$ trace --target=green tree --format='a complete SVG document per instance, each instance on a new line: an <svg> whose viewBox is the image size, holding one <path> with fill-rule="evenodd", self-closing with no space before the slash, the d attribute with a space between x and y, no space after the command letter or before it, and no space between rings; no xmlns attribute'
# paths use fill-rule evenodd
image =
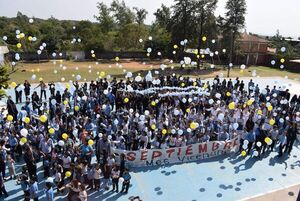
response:
<svg viewBox="0 0 300 201"><path fill-rule="evenodd" d="M156 18L155 23L157 23L160 27L164 27L166 28L170 22L171 18L171 12L170 8L166 6L163 4L162 3L161 8L157 9L157 10L154 14Z"/></svg>
<svg viewBox="0 0 300 201"><path fill-rule="evenodd" d="M215 23L214 11L215 11L217 3L217 0L197 0L194 5L195 15L195 19L197 23L196 26L196 30L198 43L197 46L198 54L200 54L200 51L202 47L202 42L205 42L201 39L205 36L206 37L209 35L206 35L212 33L212 28L210 31L210 29ZM200 68L200 57L198 57L197 68Z"/></svg>
<svg viewBox="0 0 300 201"><path fill-rule="evenodd" d="M98 2L97 5L97 7L99 11L99 16L95 16L95 17L99 23L102 31L104 33L106 33L113 30L115 26L115 24L113 16L111 15L111 11L109 7L102 2Z"/></svg>
<svg viewBox="0 0 300 201"><path fill-rule="evenodd" d="M0 64L0 98L2 98L5 94L4 88L5 89L9 88L8 87L9 75L7 66L5 65L1 66Z"/></svg>
<svg viewBox="0 0 300 201"><path fill-rule="evenodd" d="M230 41L230 46L229 61L231 64L234 60L235 48L235 41L239 36L240 32L239 31L243 28L245 27L245 23L246 5L246 1L244 0L228 0L226 4L226 9L225 18L224 29L223 33L224 39ZM229 78L230 74L230 67L228 67L228 71L227 75Z"/></svg>
<svg viewBox="0 0 300 201"><path fill-rule="evenodd" d="M122 27L128 24L129 24L133 23L135 18L135 14L132 12L130 8L126 6L125 2L122 0L120 3L118 0L114 0L111 4L110 10L112 11L112 14L115 20L119 27Z"/></svg>
<svg viewBox="0 0 300 201"><path fill-rule="evenodd" d="M144 20L145 20L148 13L145 9L142 8L140 9L136 7L132 8L134 9L136 13L135 16L135 21L140 25L144 24Z"/></svg>

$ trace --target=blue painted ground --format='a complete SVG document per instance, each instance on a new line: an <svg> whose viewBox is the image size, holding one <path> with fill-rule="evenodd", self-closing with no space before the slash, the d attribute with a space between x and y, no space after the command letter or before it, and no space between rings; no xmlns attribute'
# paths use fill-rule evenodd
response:
<svg viewBox="0 0 300 201"><path fill-rule="evenodd" d="M238 200L264 193L284 188L288 186L300 183L300 146L296 144L290 156L285 155L281 160L276 157L277 153L273 152L259 159L252 158L248 156L244 158L234 154L215 158L202 161L157 168L141 168L132 170L132 184L128 194L113 193L109 191L89 192L89 200L100 200L113 201L117 200L124 201L128 201L131 196L139 196L144 201L203 201L223 200L228 201ZM22 192L19 185L16 185L15 181L7 181L5 184L10 196L4 200L16 201L22 199ZM56 196L56 200L66 200L65 197L60 197ZM41 189L41 200L45 200ZM42 176L41 170L38 177ZM43 188L43 182L39 187Z"/></svg>

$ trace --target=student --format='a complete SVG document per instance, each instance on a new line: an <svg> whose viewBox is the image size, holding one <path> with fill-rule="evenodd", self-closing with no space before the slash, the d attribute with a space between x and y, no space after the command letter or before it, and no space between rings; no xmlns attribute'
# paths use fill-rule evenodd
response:
<svg viewBox="0 0 300 201"><path fill-rule="evenodd" d="M117 194L119 190L119 186L118 183L120 175L120 171L118 167L115 165L112 170L111 176L112 178L112 183L113 187L112 191L116 190L115 189L116 187L116 189Z"/></svg>
<svg viewBox="0 0 300 201"><path fill-rule="evenodd" d="M1 197L3 193L5 197L8 197L9 196L5 188L4 181L4 180L1 174L0 175L0 195Z"/></svg>
<svg viewBox="0 0 300 201"><path fill-rule="evenodd" d="M125 192L123 193L128 193L129 185L130 185L130 181L131 177L128 171L128 169L125 169L125 170L122 176L124 180L123 183L121 193L125 190Z"/></svg>
<svg viewBox="0 0 300 201"><path fill-rule="evenodd" d="M7 156L7 164L9 171L10 175L10 179L15 179L16 177L15 164L15 162L9 153Z"/></svg>
<svg viewBox="0 0 300 201"><path fill-rule="evenodd" d="M48 182L46 182L45 195L46 193L46 201L54 201L54 190L53 192L52 184Z"/></svg>
<svg viewBox="0 0 300 201"><path fill-rule="evenodd" d="M98 165L97 163L94 171L94 180L95 190L98 190L99 192L100 187L100 183L101 171L99 163Z"/></svg>
<svg viewBox="0 0 300 201"><path fill-rule="evenodd" d="M283 150L287 143L287 139L286 132L283 133L283 134L279 136L279 141L280 143L279 148L279 152L278 157L282 157L283 153Z"/></svg>
<svg viewBox="0 0 300 201"><path fill-rule="evenodd" d="M80 187L80 191L79 196L80 201L87 201L87 196L88 198L86 189L85 185L82 184Z"/></svg>
<svg viewBox="0 0 300 201"><path fill-rule="evenodd" d="M38 197L38 193L39 189L38 188L38 184L36 180L37 179L33 177L33 178L30 179L30 198L34 200L34 201L38 201L39 200Z"/></svg>

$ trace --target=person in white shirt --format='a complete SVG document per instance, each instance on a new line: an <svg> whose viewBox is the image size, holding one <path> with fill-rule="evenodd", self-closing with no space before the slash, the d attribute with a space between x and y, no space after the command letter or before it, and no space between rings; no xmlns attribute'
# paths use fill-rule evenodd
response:
<svg viewBox="0 0 300 201"><path fill-rule="evenodd" d="M118 183L120 175L120 172L117 166L114 166L111 173L112 180L112 184L113 188L112 191L114 191L116 189L117 194L119 192L119 188Z"/></svg>
<svg viewBox="0 0 300 201"><path fill-rule="evenodd" d="M93 174L94 180L95 190L99 190L100 188L100 184L101 170L99 164L96 164L96 166L94 172L94 176Z"/></svg>

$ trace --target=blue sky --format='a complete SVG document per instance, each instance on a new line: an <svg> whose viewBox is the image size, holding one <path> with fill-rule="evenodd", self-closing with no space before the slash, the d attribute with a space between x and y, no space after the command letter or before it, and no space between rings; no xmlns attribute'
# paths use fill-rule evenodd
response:
<svg viewBox="0 0 300 201"><path fill-rule="evenodd" d="M278 28L282 34L286 36L300 37L300 17L298 9L300 6L300 0L289 0L285 1L279 0L247 0L247 5L248 7L246 19L247 27L247 31L267 35L274 35ZM0 0L0 16L9 16L11 17L16 15L18 10L27 15L42 18L49 18L52 14L55 18L62 19L89 20L94 21L93 17L97 12L96 4L98 0ZM153 13L163 3L169 6L173 3L173 0L125 0L126 4L131 7L142 7L148 10L149 14L145 23L151 23L154 19ZM223 16L224 12L225 0L219 0L218 7L216 13ZM108 4L113 0L103 0L103 2Z"/></svg>

